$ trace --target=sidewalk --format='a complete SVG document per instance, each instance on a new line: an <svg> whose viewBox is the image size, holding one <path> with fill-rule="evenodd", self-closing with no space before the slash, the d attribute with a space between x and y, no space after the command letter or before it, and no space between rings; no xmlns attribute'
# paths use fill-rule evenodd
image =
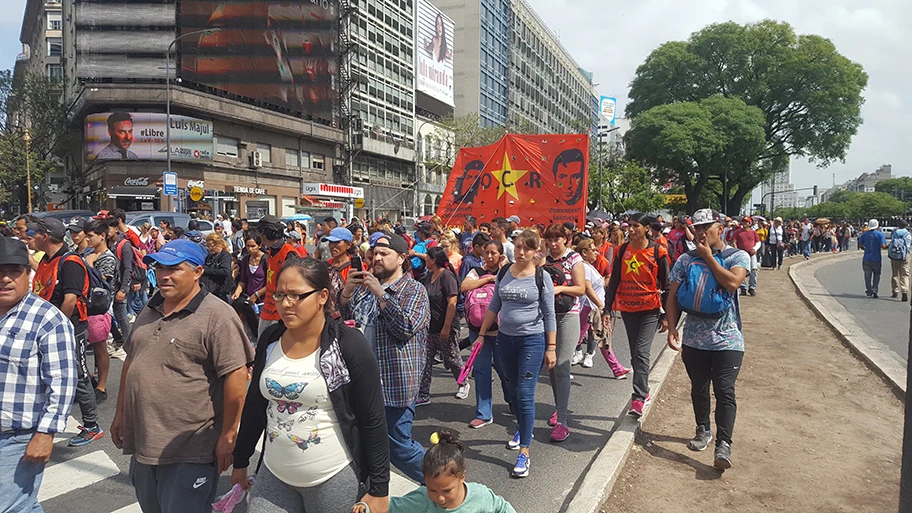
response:
<svg viewBox="0 0 912 513"><path fill-rule="evenodd" d="M746 347L745 362L736 386L739 408L733 443L733 468L724 473L712 467L713 451L690 452L685 445L695 432L689 382L683 364L677 359L657 398L623 470L602 509L604 513L736 511L740 512L801 511L842 512L886 512L897 511L901 457L903 407L890 388L849 352L825 323L818 319L798 295L785 267L782 271L761 270L757 296L742 298ZM800 261L793 257L784 267Z"/></svg>

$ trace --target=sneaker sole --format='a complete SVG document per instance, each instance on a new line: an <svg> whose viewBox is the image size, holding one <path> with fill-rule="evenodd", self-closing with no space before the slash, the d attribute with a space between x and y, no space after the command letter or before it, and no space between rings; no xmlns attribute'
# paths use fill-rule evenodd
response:
<svg viewBox="0 0 912 513"><path fill-rule="evenodd" d="M732 464L730 460L722 459L717 457L714 461L714 467L719 469L726 470L732 468Z"/></svg>
<svg viewBox="0 0 912 513"><path fill-rule="evenodd" d="M469 424L469 427L475 429L479 429L483 427L492 423L493 423L493 419L483 420L485 421L481 424L475 425Z"/></svg>
<svg viewBox="0 0 912 513"><path fill-rule="evenodd" d="M517 473L514 468L512 475L515 478L524 478L529 476L529 472L528 468L525 472L519 473Z"/></svg>
<svg viewBox="0 0 912 513"><path fill-rule="evenodd" d="M691 442L688 442L687 447L688 449L696 452L700 452L705 451L708 446L713 440L713 438L711 438L705 442L707 443L701 447L697 447L693 446Z"/></svg>
<svg viewBox="0 0 912 513"><path fill-rule="evenodd" d="M69 447L78 447L86 445L96 440L100 439L104 437L104 432L102 431L96 435L91 438L88 438L77 442L69 441L68 444Z"/></svg>
<svg viewBox="0 0 912 513"><path fill-rule="evenodd" d="M558 438L552 437L550 439L551 442L558 443L562 442L568 439L570 435L569 432L566 437L562 438Z"/></svg>

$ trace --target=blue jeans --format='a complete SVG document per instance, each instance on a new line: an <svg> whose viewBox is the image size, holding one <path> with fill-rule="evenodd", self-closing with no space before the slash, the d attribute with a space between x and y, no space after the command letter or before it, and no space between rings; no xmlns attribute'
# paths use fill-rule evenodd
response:
<svg viewBox="0 0 912 513"><path fill-rule="evenodd" d="M424 448L412 438L412 426L415 410L414 400L407 408L401 408L386 406L385 408L390 450L390 462L408 477L422 485L425 483L422 467L422 463L425 452Z"/></svg>
<svg viewBox="0 0 912 513"><path fill-rule="evenodd" d="M114 301L112 307L113 315L122 336L123 340L118 342L126 341L131 331L131 325L128 320L128 307L129 294L128 298L123 301Z"/></svg>
<svg viewBox="0 0 912 513"><path fill-rule="evenodd" d="M131 289L128 293L128 298L127 298L130 309L134 314L138 314L142 309L148 300L147 290L148 284L147 282L142 282L140 291L136 292Z"/></svg>
<svg viewBox="0 0 912 513"><path fill-rule="evenodd" d="M23 458L28 444L33 436L33 431L21 431L17 433L6 433L0 434L0 473L3 477L0 481L0 512L21 513L44 512L37 500L39 489L42 481L45 464L41 463L26 462Z"/></svg>
<svg viewBox="0 0 912 513"><path fill-rule="evenodd" d="M809 258L811 253L811 241L802 241L804 240L800 241L800 242L802 253L804 257Z"/></svg>
<svg viewBox="0 0 912 513"><path fill-rule="evenodd" d="M503 378L508 387L507 396L513 399L513 404L520 434L520 446L526 448L531 445L535 412L535 392L540 370L542 366L545 349L545 338L544 333L524 336L511 336L499 332L497 346L501 357L501 361L504 371Z"/></svg>
<svg viewBox="0 0 912 513"><path fill-rule="evenodd" d="M511 404L508 392L508 386L504 378L504 373L497 347L497 336L487 335L485 339L485 343L476 358L473 365L475 380L476 404L476 418L486 420L493 419L492 404L493 393L492 386L492 365L500 378L504 396L504 400L507 404ZM469 331L470 340L474 342L478 337L478 332Z"/></svg>

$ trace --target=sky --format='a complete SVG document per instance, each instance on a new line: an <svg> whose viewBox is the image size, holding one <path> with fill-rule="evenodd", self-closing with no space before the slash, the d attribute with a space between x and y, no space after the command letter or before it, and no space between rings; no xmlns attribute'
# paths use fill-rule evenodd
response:
<svg viewBox="0 0 912 513"><path fill-rule="evenodd" d="M905 99L912 83L912 68L907 49L912 48L912 31L904 30L912 20L912 3L908 0L868 0L864 2L841 0L643 0L636 2L607 2L603 0L527 0L555 33L580 66L594 73L600 95L617 96L621 112L636 69L653 50L668 40L683 40L710 23L730 21L745 23L770 18L791 23L798 34L815 34L831 39L840 53L863 66L869 77L862 114L864 121L850 147L845 161L821 170L804 160L794 160L792 167L792 181L798 188L818 185L822 191L836 183L840 184L865 172L872 172L883 164L892 164L894 176L912 175L912 153L901 150L912 132L902 125L912 117L912 98ZM22 47L18 40L25 0L0 0L0 11L8 14L0 18L0 67L12 67Z"/></svg>

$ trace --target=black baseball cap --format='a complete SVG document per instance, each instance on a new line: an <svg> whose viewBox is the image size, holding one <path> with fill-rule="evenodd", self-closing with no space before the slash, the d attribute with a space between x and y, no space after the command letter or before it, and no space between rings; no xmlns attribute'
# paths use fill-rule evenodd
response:
<svg viewBox="0 0 912 513"><path fill-rule="evenodd" d="M267 224L282 224L279 218L271 214L267 214L260 219L259 223L260 225Z"/></svg>
<svg viewBox="0 0 912 513"><path fill-rule="evenodd" d="M66 226L68 231L73 232L83 232L87 221L83 217L79 216L74 216Z"/></svg>
<svg viewBox="0 0 912 513"><path fill-rule="evenodd" d="M18 265L29 266L29 254L25 243L19 240L9 237L0 237L0 265Z"/></svg>
<svg viewBox="0 0 912 513"><path fill-rule="evenodd" d="M27 229L34 231L37 235L38 233L45 234L53 238L62 240L66 234L67 228L63 223L63 222L55 218L48 217L40 219L37 223L31 223L27 224Z"/></svg>
<svg viewBox="0 0 912 513"><path fill-rule="evenodd" d="M409 252L408 245L404 238L396 234L383 234L383 236L379 237L371 247L384 247L392 249L400 254L405 254Z"/></svg>

